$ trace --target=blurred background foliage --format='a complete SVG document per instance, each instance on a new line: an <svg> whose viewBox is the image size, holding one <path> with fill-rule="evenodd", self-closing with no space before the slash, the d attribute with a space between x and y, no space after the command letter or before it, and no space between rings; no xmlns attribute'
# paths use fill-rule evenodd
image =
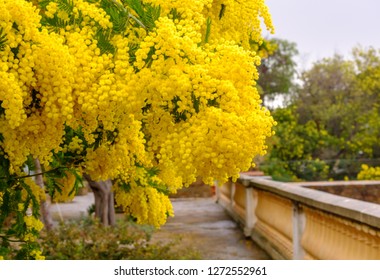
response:
<svg viewBox="0 0 380 280"><path fill-rule="evenodd" d="M266 105L271 109L273 117L277 122L275 129L276 135L269 140L269 153L263 158L257 160L260 169L277 180L284 181L346 180L358 178L359 172L380 165L380 78L380 51L372 47L365 48L357 47L352 50L350 59L337 54L329 58L325 58L314 63L311 68L300 72L297 69L296 57L298 53L296 44L280 39L272 39L271 44L275 45L273 54L263 60L260 70L260 77L258 83L261 87ZM365 179L374 179L377 177L367 175Z"/></svg>

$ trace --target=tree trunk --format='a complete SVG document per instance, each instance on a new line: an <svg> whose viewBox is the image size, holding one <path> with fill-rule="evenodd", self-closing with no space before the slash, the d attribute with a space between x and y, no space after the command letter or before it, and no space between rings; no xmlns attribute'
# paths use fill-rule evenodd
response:
<svg viewBox="0 0 380 280"><path fill-rule="evenodd" d="M102 224L111 226L115 226L115 215L114 202L114 198L112 190L112 180L100 181L93 181L88 174L83 174L83 177L88 181L89 185L92 190L94 194L95 200L95 217L99 218Z"/></svg>
<svg viewBox="0 0 380 280"><path fill-rule="evenodd" d="M42 221L44 224L46 230L51 230L53 226L53 222L50 211L49 210L49 204L47 200L43 201L41 201L40 207L40 211L42 219ZM35 167L35 173L39 175L35 175L35 180L36 184L40 186L40 188L44 190L45 192L45 188L43 178L42 171L39 159L35 159L34 161Z"/></svg>

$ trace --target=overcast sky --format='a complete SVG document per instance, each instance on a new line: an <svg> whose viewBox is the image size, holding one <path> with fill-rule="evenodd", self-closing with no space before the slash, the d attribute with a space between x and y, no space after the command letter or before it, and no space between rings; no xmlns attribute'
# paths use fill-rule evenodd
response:
<svg viewBox="0 0 380 280"><path fill-rule="evenodd" d="M299 58L299 65L300 69L309 68L312 62L318 59L331 56L335 53L339 53L344 55L348 55L351 49L359 44L364 47L372 46L376 48L380 49L380 0L265 0L271 12L274 24L276 28L276 33L270 36L289 40L296 43L300 53Z"/></svg>

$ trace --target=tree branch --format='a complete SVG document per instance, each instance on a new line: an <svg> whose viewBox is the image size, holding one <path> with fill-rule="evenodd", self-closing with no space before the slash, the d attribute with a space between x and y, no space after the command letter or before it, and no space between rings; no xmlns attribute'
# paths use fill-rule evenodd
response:
<svg viewBox="0 0 380 280"><path fill-rule="evenodd" d="M65 167L60 166L62 167L59 167L46 171L33 174L26 175L17 177L14 178L16 179L21 179L33 177L42 175L53 172L60 169L65 168ZM0 180L5 179L7 179L7 177L0 177Z"/></svg>

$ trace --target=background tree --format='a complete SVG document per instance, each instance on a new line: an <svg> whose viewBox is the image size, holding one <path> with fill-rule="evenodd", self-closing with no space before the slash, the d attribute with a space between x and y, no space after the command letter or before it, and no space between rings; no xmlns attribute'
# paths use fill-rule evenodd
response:
<svg viewBox="0 0 380 280"><path fill-rule="evenodd" d="M314 120L310 120L302 124L296 107L294 105L284 108L277 108L272 114L277 123L275 127L275 135L268 141L269 147L269 153L259 167L276 180L285 181L291 181L306 180L310 181L317 180L325 180L329 178L329 166L323 161L319 160L319 155L320 151L327 147L329 136L326 130L319 128Z"/></svg>
<svg viewBox="0 0 380 280"><path fill-rule="evenodd" d="M359 102L362 106L362 111L363 117L360 119L363 124L362 129L360 132L360 141L367 144L362 149L373 158L380 158L380 145L378 140L380 133L380 125L379 121L380 115L380 79L380 50L372 47L365 48L361 47L357 47L353 49L353 57L355 64L356 72L358 73L357 78L357 85L358 90L365 98Z"/></svg>
<svg viewBox="0 0 380 280"><path fill-rule="evenodd" d="M274 38L266 41L270 46L269 55L262 59L261 65L258 67L259 73L259 78L258 83L261 95L262 95L264 100L272 101L279 95L287 95L296 89L295 79L297 76L297 65L295 59L298 54L296 43L281 39Z"/></svg>
<svg viewBox="0 0 380 280"><path fill-rule="evenodd" d="M379 100L378 89L379 59L378 52L371 48L367 49L354 48L352 59L345 59L339 55L316 62L312 68L301 74L301 85L294 97L292 106L285 109L278 109L273 115L279 124L276 128L276 137L273 141L270 156L272 163L268 165L269 170L276 173L275 161L279 161L285 180L292 180L296 178L310 180L318 180L331 178L342 179L346 176L355 178L360 169L361 163L374 161L378 158L379 144L378 139L380 135L379 124Z"/></svg>
<svg viewBox="0 0 380 280"><path fill-rule="evenodd" d="M72 0L38 1L38 10L29 0L0 0L0 79L0 195L0 236L2 243L0 254L5 257L13 239L23 242L17 258L42 258L36 240L42 227L39 217L39 206L45 193L32 181L33 174L25 173L24 166L34 169L33 160L39 159L49 193L71 194L79 185L61 183L71 181L71 173L79 180L83 171L94 181L114 180L113 188L116 202L139 223L149 223L159 228L173 212L168 194L195 181L198 175L208 184L216 180L236 179L241 171L251 168L253 156L266 152L265 138L272 134L273 119L266 108L262 107L257 88L253 87L258 76L256 66L261 60L251 48L251 41L261 43L261 16L269 30L274 30L268 10L263 1L253 0L242 3L230 0L221 1L99 0ZM11 223L4 226L9 216Z"/></svg>
<svg viewBox="0 0 380 280"><path fill-rule="evenodd" d="M335 139L329 143L331 149L326 149L320 153L321 157L326 159L370 157L374 157L373 150L374 146L378 146L378 141L373 138L379 135L378 125L372 125L374 120L378 121L378 93L368 88L367 83L371 84L376 83L377 77L369 75L368 71L372 71L370 67L363 68L359 69L358 60L358 48L353 53L353 60L346 60L337 55L330 59L326 59L316 64L307 72L302 76L303 86L299 91L296 102L298 108L297 110L303 122L314 120L318 125L322 125L326 131ZM371 55L372 51L364 53L360 52L365 56ZM361 78L365 75L365 81Z"/></svg>

